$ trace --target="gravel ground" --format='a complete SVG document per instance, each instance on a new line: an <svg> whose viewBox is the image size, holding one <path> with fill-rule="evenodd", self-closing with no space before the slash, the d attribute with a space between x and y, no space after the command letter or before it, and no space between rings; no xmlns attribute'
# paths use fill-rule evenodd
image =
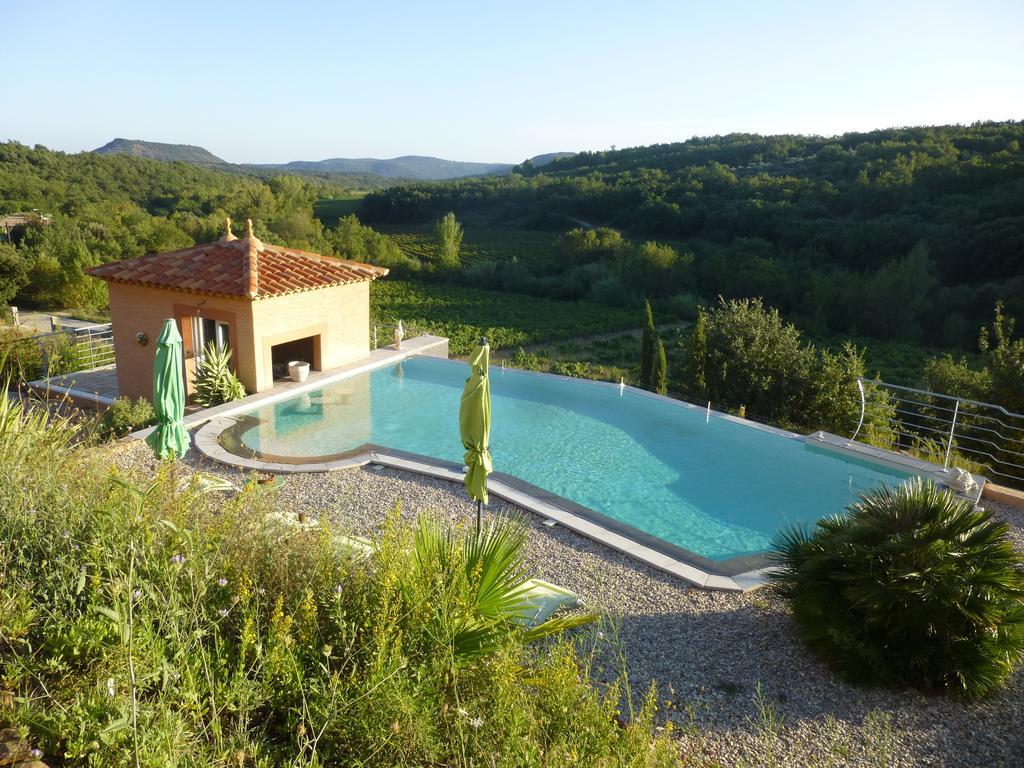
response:
<svg viewBox="0 0 1024 768"><path fill-rule="evenodd" d="M633 690L644 693L652 680L657 681L659 697L676 724L683 749L696 765L1024 767L1024 671L1019 671L1005 691L977 704L908 691L855 688L843 682L809 654L797 637L785 604L769 588L745 595L697 589L561 527L546 528L538 517L494 498L484 514L522 516L529 528L528 558L535 574L571 589L608 617L611 636L617 636ZM290 509L329 519L348 532L374 536L387 512L401 500L403 516L412 519L423 510L439 512L464 523L472 522L475 510L458 484L387 468L366 467L323 474L288 475L280 492ZM144 444L128 444L118 455L119 466L148 471L154 464ZM1011 525L1014 542L1024 550L1024 512L992 505ZM241 479L239 472L200 458L189 462L205 471Z"/></svg>

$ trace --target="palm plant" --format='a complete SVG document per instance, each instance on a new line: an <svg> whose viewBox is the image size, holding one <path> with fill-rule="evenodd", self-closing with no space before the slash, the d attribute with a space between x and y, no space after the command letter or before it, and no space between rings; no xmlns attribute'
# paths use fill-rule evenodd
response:
<svg viewBox="0 0 1024 768"><path fill-rule="evenodd" d="M927 690L956 692L973 699L991 692L1004 683L1024 657L1024 561L1007 537L1008 525L930 482L916 478L895 488L883 487L862 495L843 516L819 521L812 532L799 526L780 533L772 544L777 571L772 577L790 604L800 633L815 653L850 681L867 684L908 685Z"/></svg>
<svg viewBox="0 0 1024 768"><path fill-rule="evenodd" d="M206 347L203 358L197 367L194 380L195 388L193 399L199 405L210 407L242 398L246 396L245 388L231 370L231 350L227 345L222 346L211 342Z"/></svg>
<svg viewBox="0 0 1024 768"><path fill-rule="evenodd" d="M593 621L597 617L587 613L549 619L533 627L524 627L530 611L527 595L529 586L522 554L526 541L526 528L516 520L501 518L491 521L476 535L457 536L451 529L426 516L419 519L413 538L412 562L403 586L410 601L429 604L426 633L434 643L451 649L451 662L459 666L499 649L514 632L525 641L537 640Z"/></svg>

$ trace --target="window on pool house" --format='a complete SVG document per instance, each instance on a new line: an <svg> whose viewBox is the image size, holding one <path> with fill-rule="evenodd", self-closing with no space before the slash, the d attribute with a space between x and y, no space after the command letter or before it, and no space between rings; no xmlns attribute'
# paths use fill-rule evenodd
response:
<svg viewBox="0 0 1024 768"><path fill-rule="evenodd" d="M192 324L194 356L197 364L202 361L208 344L215 343L218 348L224 348L229 346L229 324L225 322L207 318L194 318Z"/></svg>

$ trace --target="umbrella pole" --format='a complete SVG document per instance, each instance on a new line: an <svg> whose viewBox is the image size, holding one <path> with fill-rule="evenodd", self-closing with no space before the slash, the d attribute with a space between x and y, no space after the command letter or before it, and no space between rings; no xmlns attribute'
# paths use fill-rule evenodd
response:
<svg viewBox="0 0 1024 768"><path fill-rule="evenodd" d="M478 499L477 504L476 527L476 534L478 540L480 537L481 527L482 505L482 501Z"/></svg>

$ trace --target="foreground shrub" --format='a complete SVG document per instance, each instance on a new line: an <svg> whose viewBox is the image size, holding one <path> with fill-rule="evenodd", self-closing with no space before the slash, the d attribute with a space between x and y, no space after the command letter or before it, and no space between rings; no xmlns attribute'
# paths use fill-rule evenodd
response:
<svg viewBox="0 0 1024 768"><path fill-rule="evenodd" d="M105 439L118 438L153 424L156 419L155 411L149 401L142 397L134 400L127 396L117 397L101 418L101 429L102 435Z"/></svg>
<svg viewBox="0 0 1024 768"><path fill-rule="evenodd" d="M45 368L43 351L33 338L30 332L10 327L0 327L0 379L15 381L31 381L45 375Z"/></svg>
<svg viewBox="0 0 1024 768"><path fill-rule="evenodd" d="M479 543L427 520L410 529L395 514L387 521L376 551L367 560L340 549L326 529L303 531L267 521L284 499L254 484L228 500L182 483L177 464L167 463L156 480L142 487L108 475L109 455L71 448L64 424L0 405L0 602L0 690L12 693L15 705L2 715L29 731L29 741L62 766L319 766L668 766L676 753L667 737L653 737L654 694L627 716L632 724L624 730L613 721L628 692L614 683L600 690L590 680L590 660L565 636L531 644L532 637L502 619L516 598L509 590L521 577L521 531L513 525L496 526Z"/></svg>
<svg viewBox="0 0 1024 768"><path fill-rule="evenodd" d="M778 571L772 577L790 603L800 634L819 657L852 682L879 685L908 685L926 690L958 693L972 698L988 694L1004 683L1024 656L1024 561L1007 537L1007 525L919 477L894 488L884 487L861 496L844 517L820 521L812 532L798 527L780 534L773 544Z"/></svg>

